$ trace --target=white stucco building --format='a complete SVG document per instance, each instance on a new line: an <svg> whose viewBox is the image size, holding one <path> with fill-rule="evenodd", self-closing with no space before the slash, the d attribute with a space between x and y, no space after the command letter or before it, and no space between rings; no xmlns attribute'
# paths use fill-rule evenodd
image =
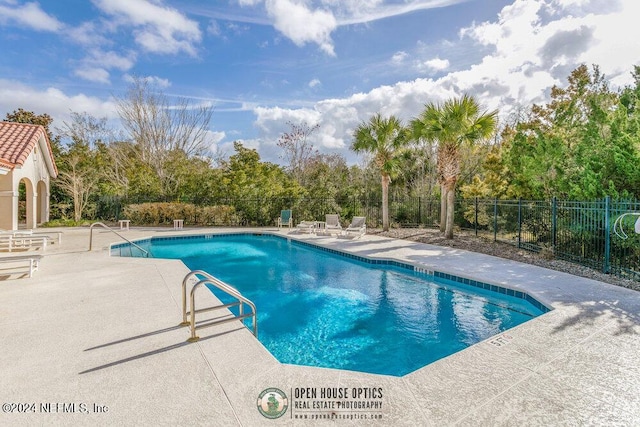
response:
<svg viewBox="0 0 640 427"><path fill-rule="evenodd" d="M48 137L43 126L10 122L0 122L0 229L11 230L18 229L19 186L22 181L25 185L26 191L26 228L35 228L40 224L49 220L50 180L57 177L58 173Z"/></svg>

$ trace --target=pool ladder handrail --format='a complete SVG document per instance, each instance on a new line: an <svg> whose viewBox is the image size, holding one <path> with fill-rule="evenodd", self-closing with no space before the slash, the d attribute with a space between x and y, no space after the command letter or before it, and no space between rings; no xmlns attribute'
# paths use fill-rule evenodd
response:
<svg viewBox="0 0 640 427"><path fill-rule="evenodd" d="M143 252L145 257L149 257L149 252L130 240L123 236L119 233L113 229L101 222L95 222L90 225L90 232L89 251L93 250L92 249L92 235L94 226L99 225L108 230L114 233L118 236Z"/></svg>
<svg viewBox="0 0 640 427"><path fill-rule="evenodd" d="M243 296L237 289L202 270L193 270L186 275L182 282L182 308L183 320L180 326L189 326L191 334L187 342L197 342L199 338L196 334L196 330L237 320L241 321L246 318L253 317L252 325L253 335L257 338L258 334L257 323L257 312L255 304L250 300ZM226 304L218 305L195 310L195 293L198 288L206 283L214 286L225 293L237 299L238 301ZM196 326L195 314L218 309L234 307L239 306L239 314L226 319L209 321ZM190 311L187 310L187 298L186 293L187 284L192 278L198 275L205 277L196 283L191 287L190 296ZM244 306L246 303L251 309L251 313L244 314Z"/></svg>

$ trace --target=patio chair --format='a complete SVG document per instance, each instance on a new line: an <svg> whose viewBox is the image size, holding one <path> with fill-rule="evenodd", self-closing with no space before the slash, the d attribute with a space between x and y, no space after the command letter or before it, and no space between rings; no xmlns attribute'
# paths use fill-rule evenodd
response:
<svg viewBox="0 0 640 427"><path fill-rule="evenodd" d="M292 210L282 210L280 216L277 220L277 224L278 228L281 228L282 226L286 226L290 228L293 226Z"/></svg>
<svg viewBox="0 0 640 427"><path fill-rule="evenodd" d="M344 230L346 234L350 236L350 235L354 234L357 239L366 233L366 217L361 217L357 216L352 218L351 224Z"/></svg>
<svg viewBox="0 0 640 427"><path fill-rule="evenodd" d="M326 214L325 219L325 233L330 234L335 231L339 235L342 231L342 227L340 223L340 219L338 214Z"/></svg>
<svg viewBox="0 0 640 427"><path fill-rule="evenodd" d="M311 233L315 232L317 224L315 221L301 221L296 227L297 231L300 232L304 232Z"/></svg>

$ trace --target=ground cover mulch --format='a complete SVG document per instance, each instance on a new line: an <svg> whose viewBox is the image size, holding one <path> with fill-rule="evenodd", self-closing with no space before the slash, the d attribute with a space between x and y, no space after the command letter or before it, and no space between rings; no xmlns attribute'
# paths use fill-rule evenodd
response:
<svg viewBox="0 0 640 427"><path fill-rule="evenodd" d="M555 270L599 281L640 291L640 282L624 279L583 266L554 258L548 251L540 254L519 249L509 244L493 241L463 230L456 231L453 240L447 239L438 229L412 228L393 228L384 233L381 229L368 229L366 233L375 235L408 240L435 245L455 248L494 256Z"/></svg>

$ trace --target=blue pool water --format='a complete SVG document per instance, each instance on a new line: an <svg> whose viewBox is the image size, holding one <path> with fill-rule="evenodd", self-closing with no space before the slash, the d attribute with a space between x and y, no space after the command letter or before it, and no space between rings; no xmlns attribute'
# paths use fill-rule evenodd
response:
<svg viewBox="0 0 640 427"><path fill-rule="evenodd" d="M222 237L190 239L154 239L139 244L150 250L152 257L180 259L191 269L202 269L232 285L257 305L259 340L282 363L326 367L401 376L540 315L543 311L525 299L473 287L450 280L435 279L429 275L390 265L373 265L274 236L264 235L227 235ZM215 294L226 303L225 295Z"/></svg>

